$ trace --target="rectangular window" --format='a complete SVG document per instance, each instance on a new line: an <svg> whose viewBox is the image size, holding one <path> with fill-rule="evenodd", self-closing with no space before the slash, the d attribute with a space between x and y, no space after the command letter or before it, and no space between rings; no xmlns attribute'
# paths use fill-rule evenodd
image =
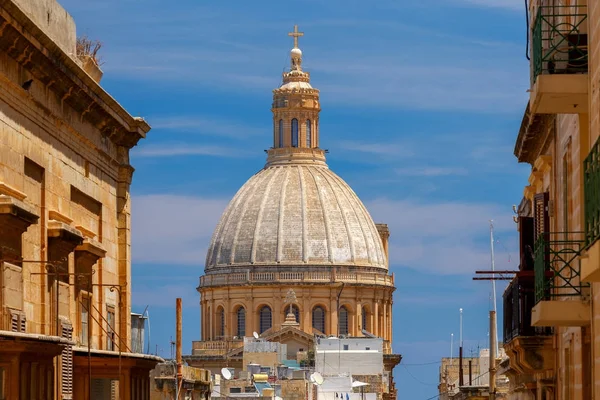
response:
<svg viewBox="0 0 600 400"><path fill-rule="evenodd" d="M349 345L345 344L343 346L343 350L349 350Z"/></svg>
<svg viewBox="0 0 600 400"><path fill-rule="evenodd" d="M113 307L109 307L107 310L107 350L114 351L115 349L115 345L114 341L115 337L115 312Z"/></svg>
<svg viewBox="0 0 600 400"><path fill-rule="evenodd" d="M79 305L79 311L80 321L79 338L81 344L86 346L88 345L89 327L89 318L90 298L86 295L82 294Z"/></svg>

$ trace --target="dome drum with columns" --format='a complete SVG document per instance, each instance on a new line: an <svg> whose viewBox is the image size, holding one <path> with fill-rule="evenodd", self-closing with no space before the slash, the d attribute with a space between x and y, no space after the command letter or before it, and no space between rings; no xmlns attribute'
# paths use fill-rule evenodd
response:
<svg viewBox="0 0 600 400"><path fill-rule="evenodd" d="M200 277L202 342L194 342L194 354L217 354L218 341L232 341L239 344L240 338L256 331L264 338L288 343L288 353L310 344L315 335L380 336L387 342L386 352L391 353L393 276L388 273L388 230L386 224L375 224L365 206L348 184L327 167L324 150L319 148L319 91L310 86L310 75L302 70L302 53L296 43L302 34L296 30L289 35L294 37L290 71L283 73L283 84L273 91L273 147L268 150L267 162L263 169L249 179L235 195L224 212L215 230L207 253L204 276Z"/></svg>

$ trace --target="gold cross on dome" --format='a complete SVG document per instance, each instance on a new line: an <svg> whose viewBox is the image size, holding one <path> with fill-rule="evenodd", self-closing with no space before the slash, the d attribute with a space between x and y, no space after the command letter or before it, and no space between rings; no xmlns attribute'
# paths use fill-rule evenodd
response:
<svg viewBox="0 0 600 400"><path fill-rule="evenodd" d="M302 32L298 32L298 26L296 25L294 25L294 31L288 33L288 36L290 36L294 38L294 48L298 48L298 38L304 35L304 33Z"/></svg>

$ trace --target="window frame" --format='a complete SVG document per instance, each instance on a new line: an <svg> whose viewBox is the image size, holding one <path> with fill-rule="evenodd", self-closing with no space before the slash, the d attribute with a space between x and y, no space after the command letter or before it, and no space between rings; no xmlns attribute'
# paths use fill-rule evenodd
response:
<svg viewBox="0 0 600 400"><path fill-rule="evenodd" d="M261 334L268 330L272 328L272 310L270 306L266 305L265 305L260 308L258 315L259 319L259 333ZM268 315L265 314L263 318L263 312L268 310ZM263 323L267 323L268 321L268 326L264 325L263 327ZM265 329L262 328L265 327ZM262 319L265 318L267 319Z"/></svg>
<svg viewBox="0 0 600 400"><path fill-rule="evenodd" d="M317 330L323 333L324 334L326 334L326 311L323 306L318 305L314 307L313 308L311 312L312 328ZM317 320L315 316L315 312L319 310L322 312L322 325L323 329L321 330L319 326L316 325L321 322Z"/></svg>
<svg viewBox="0 0 600 400"><path fill-rule="evenodd" d="M294 117L291 121L291 147L299 147L299 126L298 119Z"/></svg>

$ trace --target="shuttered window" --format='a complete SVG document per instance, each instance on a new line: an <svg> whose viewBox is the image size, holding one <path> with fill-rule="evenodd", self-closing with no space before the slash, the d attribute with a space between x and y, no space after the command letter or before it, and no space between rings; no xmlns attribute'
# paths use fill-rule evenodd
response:
<svg viewBox="0 0 600 400"><path fill-rule="evenodd" d="M534 201L534 216L535 220L534 227L534 239L536 242L541 235L549 233L549 215L548 213L549 193L547 192L535 194Z"/></svg>
<svg viewBox="0 0 600 400"><path fill-rule="evenodd" d="M72 398L73 388L73 356L72 347L70 344L63 349L61 356L61 368L62 392L63 398L68 399ZM71 341L73 329L71 325L63 324L62 327L62 337Z"/></svg>
<svg viewBox="0 0 600 400"><path fill-rule="evenodd" d="M26 317L24 313L23 312L15 311L11 311L11 326L10 328L12 332L15 332L26 333Z"/></svg>

